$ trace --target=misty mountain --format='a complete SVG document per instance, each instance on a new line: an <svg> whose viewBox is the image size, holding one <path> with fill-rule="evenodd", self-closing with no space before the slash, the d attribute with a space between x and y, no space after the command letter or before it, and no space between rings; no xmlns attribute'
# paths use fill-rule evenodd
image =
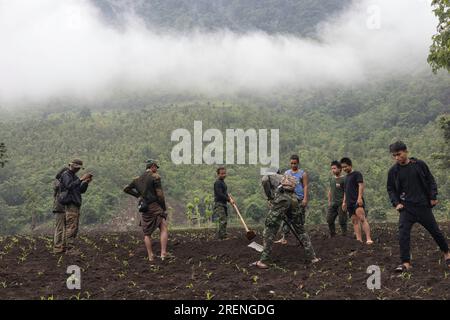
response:
<svg viewBox="0 0 450 320"><path fill-rule="evenodd" d="M314 36L315 29L317 24L340 11L350 4L352 0L323 0L319 1L313 0L92 0L101 10L107 20L111 22L120 24L124 17L124 13L132 11L142 18L154 30L181 32L194 30L211 31L226 29L239 33L258 31L263 31L270 34L279 33L287 33L305 36Z"/></svg>
<svg viewBox="0 0 450 320"><path fill-rule="evenodd" d="M171 159L171 151L175 143L170 140L174 129L184 128L192 132L194 121L202 120L204 129L216 128L223 132L229 128L278 128L280 132L280 166L286 169L290 154L299 153L302 167L308 171L310 178L310 204L308 212L308 224L325 223L330 161L345 156L352 157L356 169L363 172L366 185L365 196L370 220L386 221L397 218L397 213L391 211L386 191L386 175L392 161L387 148L392 141L402 139L408 144L412 156L426 160L437 180L441 202L435 211L438 218L448 220L450 211L450 182L447 169L441 167L432 154L442 153L444 136L435 119L450 111L450 78L442 74L385 82L350 90L332 90L306 93L297 97L287 95L276 102L267 100L207 100L159 106L150 104L139 109L104 110L100 111L72 107L69 111L36 115L25 113L20 120L8 120L0 116L0 137L8 147L9 162L0 171L0 234L26 230L32 218L39 224L52 223L52 180L57 171L75 156L85 160L86 169L94 173L95 178L84 198L82 224L105 224L124 210L136 210L133 201L121 191L123 186L142 171L146 158L160 159L164 190L176 205L177 211L169 210L171 214L183 217L187 208L198 202L200 215L205 216L211 208L212 186L215 178L214 165L174 165ZM227 165L229 176L227 180L229 190L237 200L244 215L256 222L260 222L267 209L260 183L259 165Z"/></svg>

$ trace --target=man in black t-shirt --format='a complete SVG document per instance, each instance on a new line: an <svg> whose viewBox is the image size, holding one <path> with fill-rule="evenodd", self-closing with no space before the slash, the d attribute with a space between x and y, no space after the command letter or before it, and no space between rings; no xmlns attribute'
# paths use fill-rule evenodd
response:
<svg viewBox="0 0 450 320"><path fill-rule="evenodd" d="M352 221L356 237L358 241L362 242L362 237L361 226L366 236L366 244L370 245L374 243L371 238L370 227L365 214L365 203L363 195L364 191L364 186L363 177L361 173L352 169L352 161L348 158L343 158L340 160L343 171L347 173L344 184L344 197L342 205L343 211L347 210Z"/></svg>
<svg viewBox="0 0 450 320"><path fill-rule="evenodd" d="M410 235L412 227L416 222L422 225L431 235L443 253L446 266L450 269L450 258L449 247L445 237L439 228L431 209L437 204L437 186L434 178L425 162L417 159L408 157L408 151L406 146L403 142L399 141L390 146L390 151L393 157L396 161L395 165L391 167L388 174L387 189L391 203L399 212L399 235L401 263L395 270L398 272L403 272L407 271L411 268L410 247Z"/></svg>

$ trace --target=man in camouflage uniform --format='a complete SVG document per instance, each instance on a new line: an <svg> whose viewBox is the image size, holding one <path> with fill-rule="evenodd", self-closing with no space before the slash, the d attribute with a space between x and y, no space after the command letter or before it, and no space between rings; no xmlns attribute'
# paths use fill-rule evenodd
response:
<svg viewBox="0 0 450 320"><path fill-rule="evenodd" d="M223 240L227 238L227 227L228 213L227 202L233 203L233 201L230 197L227 191L227 186L224 181L226 177L226 169L223 167L219 167L216 172L217 174L217 178L214 184L214 215L218 220L217 239Z"/></svg>
<svg viewBox="0 0 450 320"><path fill-rule="evenodd" d="M306 214L306 210L308 202L308 191L309 187L308 180L308 174L303 170L299 167L300 164L298 155L292 155L290 159L290 163L291 169L288 170L283 174L293 176L296 180L296 184L294 193L297 198L296 206L292 210L292 215L294 220L303 224L301 228L304 229L305 218ZM291 230L287 224L283 222L281 227L282 233L282 238L276 241L275 243L279 243L285 245L287 244L287 237Z"/></svg>
<svg viewBox="0 0 450 320"><path fill-rule="evenodd" d="M165 197L162 189L161 178L157 171L159 167L157 162L152 159L146 160L146 171L140 176L136 178L128 185L124 188L124 192L133 196L139 199L141 208L141 216L140 225L143 229L144 237L144 241L147 251L149 261L154 261L154 253L153 255L151 236L158 227L160 231L161 253L161 259L164 260L168 257L167 249L168 235L168 230Z"/></svg>
<svg viewBox="0 0 450 320"><path fill-rule="evenodd" d="M268 269L267 263L270 259L273 243L277 233L283 221L288 220L290 224L294 229L298 235L299 239L305 250L306 256L311 263L315 263L319 261L316 255L309 237L304 228L304 222L301 214L292 213L299 208L298 201L294 191L283 188L280 184L283 178L281 174L272 174L263 177L262 182L265 192L268 197L269 205L270 209L265 221L264 236L264 248L262 252L260 260L254 263L255 266L262 269Z"/></svg>

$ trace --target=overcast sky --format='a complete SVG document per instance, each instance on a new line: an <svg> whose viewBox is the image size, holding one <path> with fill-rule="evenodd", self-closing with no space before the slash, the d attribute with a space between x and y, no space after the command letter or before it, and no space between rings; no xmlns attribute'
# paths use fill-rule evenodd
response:
<svg viewBox="0 0 450 320"><path fill-rule="evenodd" d="M175 93L188 92L214 95L231 94L242 91L255 93L332 85L359 84L385 74L405 74L417 68L426 66L427 53L437 24L428 0L359 0L347 11L319 26L317 40L305 39L294 36L254 33L239 35L228 32L202 33L180 36L173 34L157 34L148 29L137 17L130 15L125 29L118 30L102 21L99 10L87 0L0 0L0 103L5 107L23 104L25 100L41 102L54 97L105 98L117 88L128 90L168 90Z"/></svg>

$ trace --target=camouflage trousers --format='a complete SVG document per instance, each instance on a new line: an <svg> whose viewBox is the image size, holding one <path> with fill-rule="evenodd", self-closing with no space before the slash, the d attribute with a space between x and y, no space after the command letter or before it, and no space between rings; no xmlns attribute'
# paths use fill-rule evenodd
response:
<svg viewBox="0 0 450 320"><path fill-rule="evenodd" d="M296 206L294 200L293 208L294 209L290 210L291 214L291 219L293 220L295 216L302 226L303 224L304 226L306 213L306 208L301 205L301 200L297 198L297 202ZM283 221L281 225L281 232L283 236L284 237L288 237L287 236L291 231L291 230L287 224ZM298 207L299 208L294 208L294 207Z"/></svg>
<svg viewBox="0 0 450 320"><path fill-rule="evenodd" d="M330 235L333 236L336 234L336 230L335 223L336 218L339 217L339 222L341 229L342 234L346 236L347 230L347 220L348 220L346 212L342 210L342 206L338 204L334 205L332 205L328 207L327 219L327 223L329 227Z"/></svg>
<svg viewBox="0 0 450 320"><path fill-rule="evenodd" d="M315 258L316 256L310 239L304 228L305 218L305 212L304 207L300 206L299 202L294 195L284 192L286 193L278 193L272 202L272 206L265 221L264 236L264 247L260 261L269 261L271 255L273 243L281 225L283 224L285 217L289 216L291 224L294 229L297 233L306 253L307 259L311 260ZM286 228L290 228L287 224Z"/></svg>
<svg viewBox="0 0 450 320"><path fill-rule="evenodd" d="M227 223L228 217L227 210L227 206L219 203L215 203L214 208L214 216L218 219L217 236L218 239L222 239L226 238L227 234Z"/></svg>

